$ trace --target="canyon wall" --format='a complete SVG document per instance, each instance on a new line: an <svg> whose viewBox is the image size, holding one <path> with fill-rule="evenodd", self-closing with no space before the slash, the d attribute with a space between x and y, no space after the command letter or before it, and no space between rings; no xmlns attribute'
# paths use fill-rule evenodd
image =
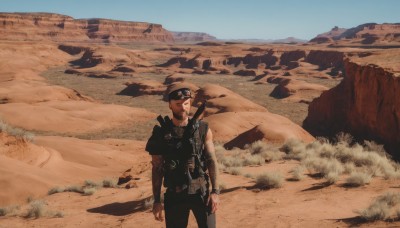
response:
<svg viewBox="0 0 400 228"><path fill-rule="evenodd" d="M0 13L0 40L8 40L39 41L43 40L60 41L72 41L79 42L84 41L107 42L130 42L134 41L153 42L174 42L172 34L160 25L156 24L141 22L136 22L120 21L104 19L75 19L69 16L49 13Z"/></svg>
<svg viewBox="0 0 400 228"><path fill-rule="evenodd" d="M303 124L304 128L316 136L332 136L341 131L350 133L357 138L372 140L384 144L386 149L396 158L400 159L400 98L399 94L400 88L400 78L388 70L373 64L363 65L353 62L345 61L345 78L337 87L325 92L311 103L309 107L309 113Z"/></svg>

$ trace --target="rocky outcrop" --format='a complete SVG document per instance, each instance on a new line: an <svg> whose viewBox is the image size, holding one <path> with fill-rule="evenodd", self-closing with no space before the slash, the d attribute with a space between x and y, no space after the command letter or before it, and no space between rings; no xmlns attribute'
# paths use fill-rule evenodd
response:
<svg viewBox="0 0 400 228"><path fill-rule="evenodd" d="M332 136L341 131L348 132L358 138L372 140L385 144L386 148L395 157L399 160L400 138L400 98L399 94L400 88L400 78L395 76L393 73L375 65L362 65L352 62L345 62L346 75L343 80L337 87L325 92L311 103L309 107L309 113L303 124L306 130L317 136Z"/></svg>
<svg viewBox="0 0 400 228"><path fill-rule="evenodd" d="M360 44L374 44L382 42L382 44L386 44L389 42L400 42L400 23L386 23L382 24L372 23L367 23L349 29L345 29L336 27L329 32L321 34L309 41L311 42L322 43L332 41L340 41L345 43L349 41L353 44L357 43Z"/></svg>
<svg viewBox="0 0 400 228"><path fill-rule="evenodd" d="M291 62L296 61L297 61L302 58L305 58L306 56L306 52L303 50L297 50L293 51L288 51L283 53L280 58L280 65L287 65L287 66L291 64Z"/></svg>
<svg viewBox="0 0 400 228"><path fill-rule="evenodd" d="M173 37L176 42L193 42L208 41L212 41L217 40L217 38L206 33L196 32L172 32Z"/></svg>
<svg viewBox="0 0 400 228"><path fill-rule="evenodd" d="M35 40L70 41L78 41L115 42L130 42L134 41L153 42L173 42L173 36L168 30L162 29L162 25L142 22L136 22L120 21L105 19L75 19L69 16L49 13L0 13L0 40L25 40L30 41Z"/></svg>
<svg viewBox="0 0 400 228"><path fill-rule="evenodd" d="M311 50L313 51L310 51L305 60L307 62L319 66L320 70L323 70L329 68L341 69L344 67L344 63L345 55L343 52L333 51L315 50Z"/></svg>

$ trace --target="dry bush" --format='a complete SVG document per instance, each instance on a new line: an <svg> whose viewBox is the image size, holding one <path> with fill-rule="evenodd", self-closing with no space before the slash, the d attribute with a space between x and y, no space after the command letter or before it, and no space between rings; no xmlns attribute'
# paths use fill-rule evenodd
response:
<svg viewBox="0 0 400 228"><path fill-rule="evenodd" d="M91 188L85 188L84 187L83 192L82 194L86 196L91 195L93 195L97 190L97 188L93 187L89 187Z"/></svg>
<svg viewBox="0 0 400 228"><path fill-rule="evenodd" d="M300 180L304 179L305 176L304 175L305 167L303 166L299 166L295 167L291 172L292 172L292 179L296 181L300 181Z"/></svg>
<svg viewBox="0 0 400 228"><path fill-rule="evenodd" d="M226 170L229 174L234 175L242 175L242 173L243 173L241 168L237 167L231 167Z"/></svg>
<svg viewBox="0 0 400 228"><path fill-rule="evenodd" d="M63 192L65 191L65 189L61 187L55 187L53 188L48 191L48 195L50 195Z"/></svg>
<svg viewBox="0 0 400 228"><path fill-rule="evenodd" d="M260 141L256 141L250 144L245 145L244 149L249 151L252 155L256 154L260 154L266 152L271 152L278 151L278 147L274 144L265 142L266 141L258 140Z"/></svg>
<svg viewBox="0 0 400 228"><path fill-rule="evenodd" d="M83 193L83 188L79 186L73 185L75 186L69 186L65 188L64 192L70 192Z"/></svg>
<svg viewBox="0 0 400 228"><path fill-rule="evenodd" d="M27 142L32 142L34 139L34 134L32 133L19 128L13 127L4 122L5 121L0 120L0 132L4 132L8 134L9 135L16 137L17 139L21 139Z"/></svg>
<svg viewBox="0 0 400 228"><path fill-rule="evenodd" d="M29 209L28 209L26 217L29 218L39 218L45 216L45 202L41 200L33 200L29 205Z"/></svg>
<svg viewBox="0 0 400 228"><path fill-rule="evenodd" d="M358 144L351 145L352 137L347 134L342 133L337 135L337 141L335 144L331 144L319 141L315 141L309 144L305 144L297 140L288 140L281 149L286 153L286 159L291 159L298 160L311 171L313 171L320 174L331 183L336 182L342 173L350 174L354 172L363 173L373 176L381 176L388 179L400 178L399 166L400 165L389 159L390 156L384 155L387 153L382 151L383 147L370 142L365 145L364 147Z"/></svg>
<svg viewBox="0 0 400 228"><path fill-rule="evenodd" d="M247 174L244 174L244 177L249 178L253 178L251 179L255 178L253 174L249 173L245 173Z"/></svg>
<svg viewBox="0 0 400 228"><path fill-rule="evenodd" d="M363 186L370 183L372 176L368 174L364 173L357 172L353 173L346 179L345 184L345 185L353 187L356 187Z"/></svg>
<svg viewBox="0 0 400 228"><path fill-rule="evenodd" d="M103 183L101 182L96 182L92 180L85 180L84 183L84 187L91 188L99 188L103 187Z"/></svg>
<svg viewBox="0 0 400 228"><path fill-rule="evenodd" d="M265 173L258 175L256 178L256 186L259 188L268 188L266 189L274 188L278 188L282 187L283 183L284 180L282 175L279 173Z"/></svg>
<svg viewBox="0 0 400 228"><path fill-rule="evenodd" d="M108 188L116 188L118 187L117 182L118 184L118 180L114 179L106 179L101 183L103 183L103 187Z"/></svg>
<svg viewBox="0 0 400 228"><path fill-rule="evenodd" d="M343 132L339 132L336 136L335 139L337 144L342 144L351 145L353 143L354 139L354 138L351 134Z"/></svg>
<svg viewBox="0 0 400 228"><path fill-rule="evenodd" d="M363 218L368 221L382 220L386 220L390 218L394 215L398 217L398 213L399 209L398 206L400 202L400 193L387 193L378 197L371 203L369 207L363 210L358 212L361 216Z"/></svg>
<svg viewBox="0 0 400 228"><path fill-rule="evenodd" d="M9 206L0 208L0 216L13 215L17 214L16 213L20 208L20 207L16 205L11 205L13 206Z"/></svg>
<svg viewBox="0 0 400 228"><path fill-rule="evenodd" d="M249 154L245 155L242 161L242 165L245 166L259 165L263 165L265 163L265 159L260 155L258 154L254 155Z"/></svg>

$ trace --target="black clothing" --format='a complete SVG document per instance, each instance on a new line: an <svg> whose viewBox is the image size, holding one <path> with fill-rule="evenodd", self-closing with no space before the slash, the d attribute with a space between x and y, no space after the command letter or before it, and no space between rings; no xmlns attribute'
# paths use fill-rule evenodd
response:
<svg viewBox="0 0 400 228"><path fill-rule="evenodd" d="M164 204L166 223L166 228L185 228L187 227L190 210L192 210L197 222L199 228L216 228L216 217L215 213L210 213L210 207L206 205L208 197L208 194L203 197L199 194L189 195L185 192L180 193L170 192L166 191L164 198Z"/></svg>
<svg viewBox="0 0 400 228"><path fill-rule="evenodd" d="M209 194L208 186L209 188L208 177L206 171L204 148L205 139L208 129L208 124L202 121L198 121L193 136L186 142L183 136L186 127L178 127L173 125L172 122L161 127L157 125L153 128L153 132L146 145L146 150L152 155L162 155L164 162L164 185L167 189L164 200L166 223L167 228L174 228L187 227L189 213L191 209L195 216L199 227L215 227L215 213L211 214L209 208L205 205ZM190 171L188 163L195 167Z"/></svg>

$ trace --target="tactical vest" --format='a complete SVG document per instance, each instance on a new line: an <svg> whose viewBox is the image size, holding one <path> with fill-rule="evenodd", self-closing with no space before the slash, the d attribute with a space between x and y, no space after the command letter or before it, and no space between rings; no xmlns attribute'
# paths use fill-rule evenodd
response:
<svg viewBox="0 0 400 228"><path fill-rule="evenodd" d="M169 189L172 190L182 191L187 189L189 194L194 194L200 191L204 192L207 184L208 178L207 174L205 173L207 168L205 164L204 146L206 134L208 130L208 123L199 120L195 125L195 130L191 138L185 140L189 141L183 141L183 134L186 127L177 127L170 123L168 129L163 129L163 134L162 138L164 142L164 149L162 154L164 162L164 186Z"/></svg>

